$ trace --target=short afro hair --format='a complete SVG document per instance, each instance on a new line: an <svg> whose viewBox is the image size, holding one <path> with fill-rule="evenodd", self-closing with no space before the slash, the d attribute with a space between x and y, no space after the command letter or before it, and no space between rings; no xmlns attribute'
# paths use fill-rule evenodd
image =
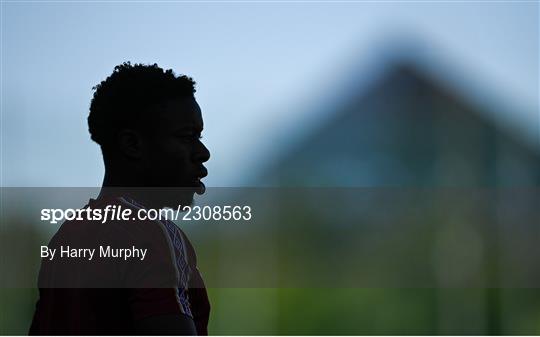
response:
<svg viewBox="0 0 540 337"><path fill-rule="evenodd" d="M157 65L133 64L126 62L115 67L113 73L93 88L94 92L91 102L88 123L91 139L102 146L109 144L113 140L120 128L133 126L139 123L144 114L149 114L148 108L170 99L181 98L194 98L195 88L195 83L192 78L184 75L176 76L172 69L164 70Z"/></svg>

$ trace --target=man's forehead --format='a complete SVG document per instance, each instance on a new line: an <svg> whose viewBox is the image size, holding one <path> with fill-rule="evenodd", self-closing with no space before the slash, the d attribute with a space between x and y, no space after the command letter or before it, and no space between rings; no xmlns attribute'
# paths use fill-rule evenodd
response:
<svg viewBox="0 0 540 337"><path fill-rule="evenodd" d="M174 128L198 129L202 129L203 123L201 110L197 102L192 98L180 98L167 101L157 107L156 115L162 123Z"/></svg>

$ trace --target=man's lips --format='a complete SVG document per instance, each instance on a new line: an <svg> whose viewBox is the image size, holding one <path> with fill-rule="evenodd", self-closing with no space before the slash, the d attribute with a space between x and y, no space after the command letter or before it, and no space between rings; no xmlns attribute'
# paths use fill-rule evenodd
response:
<svg viewBox="0 0 540 337"><path fill-rule="evenodd" d="M200 179L205 177L209 174L208 173L207 169L203 166L201 166L197 173L197 175L196 175L198 179Z"/></svg>
<svg viewBox="0 0 540 337"><path fill-rule="evenodd" d="M200 195L204 194L206 189L205 185L204 184L201 180L202 178L206 177L208 173L206 168L203 166L202 166L195 180L195 185L197 188L196 193Z"/></svg>

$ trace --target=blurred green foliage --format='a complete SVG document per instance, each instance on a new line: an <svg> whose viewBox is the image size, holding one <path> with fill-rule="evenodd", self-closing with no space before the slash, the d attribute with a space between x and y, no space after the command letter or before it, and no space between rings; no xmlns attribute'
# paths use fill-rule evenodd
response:
<svg viewBox="0 0 540 337"><path fill-rule="evenodd" d="M316 273L321 264L326 267L352 261L341 261L334 256L350 256L357 258L358 239L353 236L355 226L349 226L342 236L324 226L325 221L310 212L290 214L281 226L287 229L287 237L277 236L264 229L259 234L253 222L250 229L234 233L233 227L226 227L227 233L224 238L219 231L209 235L215 228L194 227L187 230L197 249L203 276L215 282L208 282L212 308L209 330L211 334L220 335L431 335L519 334L534 335L540 334L540 289L525 288L517 289L500 288L418 287L414 288L382 286L373 288L349 287L342 284L331 284L321 287L310 285L295 287L290 284L282 287L238 287L216 286L215 280L228 275L230 271L222 265L236 261L247 263L248 269L238 269L243 272L267 272L261 276L272 277L275 272L302 277L304 273ZM5 279L16 274L23 264L37 271L39 251L28 252L13 259L9 252L39 247L40 242L47 242L50 234L44 234L26 221L11 219L9 225L2 223L2 275L4 287L0 288L0 331L2 335L24 335L28 331L37 297L37 289L6 287ZM394 248L390 251L378 248L382 255L373 260L374 266L382 261L395 261L390 270L393 278L411 271L395 262L397 253L428 257L432 254L432 235L420 225L421 232L410 232L412 239L403 241L405 237L363 227L361 232L372 239L379 238L381 243ZM460 221L446 215L430 215L422 211L425 218L439 223ZM412 205L401 205L411 218L402 217L402 224L412 223L419 217L411 212ZM326 242L326 249L335 249L334 254L317 254L318 242ZM348 272L344 268L339 275L350 277L363 274L366 270ZM487 259L482 266L489 272L491 260ZM456 235L461 239L460 232L443 232L448 236ZM314 261L308 259L325 255L325 259ZM469 214L469 218L476 222L479 218ZM303 262L307 264L303 270L297 270ZM276 244L280 251L271 251ZM388 214L370 213L382 217Z"/></svg>
<svg viewBox="0 0 540 337"><path fill-rule="evenodd" d="M381 335L443 335L487 334L540 335L540 289L502 289L499 294L503 297L498 331L489 331L486 303L481 304L482 310L478 310L477 299L485 297L486 289L353 289L335 289L321 288L315 289L237 288L209 288L212 309L209 330L214 335ZM37 295L37 289L1 289L0 322L2 335L24 335L28 331ZM454 304L453 311L442 303L446 296L452 297Z"/></svg>

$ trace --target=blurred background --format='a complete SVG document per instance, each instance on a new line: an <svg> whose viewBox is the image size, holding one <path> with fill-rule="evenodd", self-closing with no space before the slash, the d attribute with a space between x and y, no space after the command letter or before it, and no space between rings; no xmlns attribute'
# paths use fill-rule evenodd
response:
<svg viewBox="0 0 540 337"><path fill-rule="evenodd" d="M537 1L499 2L269 2L49 2L1 1L1 187L99 187L104 170L98 146L90 141L86 121L93 88L123 61L155 63L193 77L197 83L197 96L205 122L204 141L212 153L206 185L211 187L306 188L311 192L327 188L354 189L349 199L339 199L344 208L364 213L334 218L314 201L286 197L274 203L284 223L296 226L285 241L254 235L248 248L239 230L217 238L212 226L188 226L186 230L198 248L200 269L207 274L234 260L279 264L268 271L293 269L323 255L315 249L332 237L330 248L357 249L360 238L383 225L410 236L392 236L385 230L373 251L390 253L372 261L373 265L385 265L396 256L422 256L443 268L434 280L420 284L339 283L329 286L294 283L209 288L213 308L209 330L211 334L540 334L540 298L536 242L540 239L538 216L540 173L539 6ZM47 243L57 227L39 222L39 218L3 199L1 231L3 275L14 272L8 255L15 242L34 247ZM36 289L1 288L0 325L2 334L26 334L37 297ZM463 266L449 269L466 274L475 269L483 271L480 283L468 283L444 269L445 265ZM16 261L37 268L36 254L29 252ZM380 199L380 191L401 201L401 209ZM528 282L506 282L514 273ZM396 268L394 279L409 269ZM404 221L403 210L416 209Z"/></svg>

